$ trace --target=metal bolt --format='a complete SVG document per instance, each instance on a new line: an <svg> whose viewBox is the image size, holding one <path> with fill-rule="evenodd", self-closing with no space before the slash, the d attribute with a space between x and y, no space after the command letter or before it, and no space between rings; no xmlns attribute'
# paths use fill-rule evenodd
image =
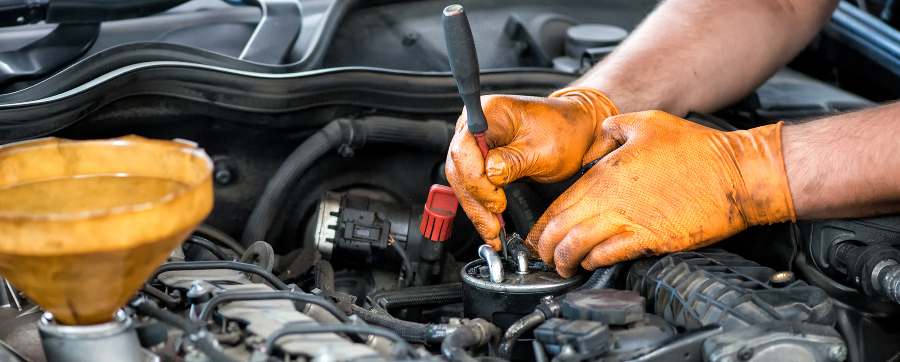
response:
<svg viewBox="0 0 900 362"><path fill-rule="evenodd" d="M746 361L750 360L753 356L754 355L754 351L752 347L744 346L737 351L737 358L742 361Z"/></svg>
<svg viewBox="0 0 900 362"><path fill-rule="evenodd" d="M214 175L215 179L216 182L221 185L225 185L229 184L232 180L232 175L229 169L219 169L217 170L216 170Z"/></svg>
<svg viewBox="0 0 900 362"><path fill-rule="evenodd" d="M402 40L402 45L407 47L413 45L417 42L419 38L419 34L415 32L409 32L404 35L404 36Z"/></svg>
<svg viewBox="0 0 900 362"><path fill-rule="evenodd" d="M220 185L226 185L231 183L235 180L235 175L230 162L228 160L227 156L219 156L213 158L214 168L213 176L216 183Z"/></svg>
<svg viewBox="0 0 900 362"><path fill-rule="evenodd" d="M794 273L790 271L779 271L770 276L769 281L772 286L777 287L783 287L788 285L792 283L795 279Z"/></svg>
<svg viewBox="0 0 900 362"><path fill-rule="evenodd" d="M832 361L837 362L841 362L846 360L848 352L846 347L842 344L838 344L833 346L829 348L828 353L828 358Z"/></svg>

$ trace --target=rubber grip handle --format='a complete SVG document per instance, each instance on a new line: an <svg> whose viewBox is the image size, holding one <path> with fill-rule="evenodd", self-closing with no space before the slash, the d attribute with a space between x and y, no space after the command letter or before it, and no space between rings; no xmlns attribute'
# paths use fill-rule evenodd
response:
<svg viewBox="0 0 900 362"><path fill-rule="evenodd" d="M446 7L443 11L443 20L442 20L450 67L457 84L460 95L466 108L468 131L474 134L484 133L488 128L481 104L480 91L479 67L473 37L469 22L462 6L455 4Z"/></svg>

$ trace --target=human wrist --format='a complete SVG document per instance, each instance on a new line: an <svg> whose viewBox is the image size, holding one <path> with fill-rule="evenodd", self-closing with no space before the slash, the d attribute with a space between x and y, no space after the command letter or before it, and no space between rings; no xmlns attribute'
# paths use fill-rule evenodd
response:
<svg viewBox="0 0 900 362"><path fill-rule="evenodd" d="M735 196L746 222L751 225L764 225L787 221L796 221L797 217L786 171L782 142L783 121L773 124L742 131L727 132L732 155L737 167L737 174L743 182L736 182L737 189Z"/></svg>

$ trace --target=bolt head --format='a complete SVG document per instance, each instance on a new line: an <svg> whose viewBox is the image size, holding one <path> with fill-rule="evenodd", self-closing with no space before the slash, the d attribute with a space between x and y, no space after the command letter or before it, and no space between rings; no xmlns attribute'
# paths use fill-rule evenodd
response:
<svg viewBox="0 0 900 362"><path fill-rule="evenodd" d="M745 346L741 348L740 348L737 353L737 358L742 361L746 361L750 360L753 356L754 355L754 351L752 347Z"/></svg>
<svg viewBox="0 0 900 362"><path fill-rule="evenodd" d="M829 348L828 352L828 356L831 361L837 362L841 362L846 360L848 352L846 346L838 344L840 345L835 345Z"/></svg>
<svg viewBox="0 0 900 362"><path fill-rule="evenodd" d="M228 184L232 181L233 177L231 172L229 170L225 169L219 169L221 170L216 170L214 174L215 181L219 184L224 185Z"/></svg>

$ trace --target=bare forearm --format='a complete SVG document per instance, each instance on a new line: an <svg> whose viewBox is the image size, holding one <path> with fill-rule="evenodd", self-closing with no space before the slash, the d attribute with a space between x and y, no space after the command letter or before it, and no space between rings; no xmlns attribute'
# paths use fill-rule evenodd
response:
<svg viewBox="0 0 900 362"><path fill-rule="evenodd" d="M760 84L801 50L821 26L836 5L835 0L740 0L670 0L662 3L615 52L572 85L593 87L607 93L623 112L657 109L682 116L689 111L712 111L737 100Z"/></svg>
<svg viewBox="0 0 900 362"><path fill-rule="evenodd" d="M900 104L895 103L863 111L849 113L805 123L786 126L783 131L783 146L786 170L794 204L798 217L804 219L867 216L900 211L900 141Z"/></svg>

